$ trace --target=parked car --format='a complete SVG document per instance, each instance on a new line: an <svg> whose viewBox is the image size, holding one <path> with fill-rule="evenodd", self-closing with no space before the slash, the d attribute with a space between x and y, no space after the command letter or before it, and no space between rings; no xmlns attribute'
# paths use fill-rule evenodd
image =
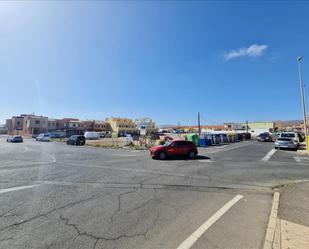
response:
<svg viewBox="0 0 309 249"><path fill-rule="evenodd" d="M166 157L175 156L187 156L192 159L193 159L197 156L198 152L196 145L193 142L185 140L170 140L172 141L168 141L163 145L155 146L150 149L150 156L153 158L157 158L162 160L168 158Z"/></svg>
<svg viewBox="0 0 309 249"><path fill-rule="evenodd" d="M257 136L257 141L260 142L272 142L273 140L272 136L270 135L272 134L266 133L262 133Z"/></svg>
<svg viewBox="0 0 309 249"><path fill-rule="evenodd" d="M86 140L85 136L81 135L74 135L70 136L68 140L67 139L66 144L71 145L84 145Z"/></svg>
<svg viewBox="0 0 309 249"><path fill-rule="evenodd" d="M305 138L304 133L300 132L297 132L298 138L299 138L299 142L301 142L305 141Z"/></svg>
<svg viewBox="0 0 309 249"><path fill-rule="evenodd" d="M90 140L95 140L99 139L99 134L96 132L86 132L84 133L85 139Z"/></svg>
<svg viewBox="0 0 309 249"><path fill-rule="evenodd" d="M292 137L279 137L275 142L275 146L274 144L275 149L278 149L283 148L297 150L299 146L299 143Z"/></svg>
<svg viewBox="0 0 309 249"><path fill-rule="evenodd" d="M126 140L126 145L130 145L133 144L133 137L129 134L127 134L125 138Z"/></svg>
<svg viewBox="0 0 309 249"><path fill-rule="evenodd" d="M64 135L56 133L52 134L49 136L52 138L64 138Z"/></svg>
<svg viewBox="0 0 309 249"><path fill-rule="evenodd" d="M9 136L6 141L9 142L15 143L19 143L23 142L23 140L22 136Z"/></svg>
<svg viewBox="0 0 309 249"><path fill-rule="evenodd" d="M283 132L280 134L280 138L290 138L294 139L298 144L300 141L298 134L295 132Z"/></svg>
<svg viewBox="0 0 309 249"><path fill-rule="evenodd" d="M106 138L111 138L112 137L112 133L110 132L106 132L105 135Z"/></svg>
<svg viewBox="0 0 309 249"><path fill-rule="evenodd" d="M47 133L41 133L43 134L39 134L38 138L37 136L36 139L38 141L50 142L51 138L51 135Z"/></svg>

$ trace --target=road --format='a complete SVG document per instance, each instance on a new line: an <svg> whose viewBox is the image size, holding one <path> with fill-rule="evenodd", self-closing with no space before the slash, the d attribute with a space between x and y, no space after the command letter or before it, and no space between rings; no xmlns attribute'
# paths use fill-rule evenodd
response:
<svg viewBox="0 0 309 249"><path fill-rule="evenodd" d="M146 151L137 151L121 149L106 149L84 146L70 146L57 142L45 143L27 139L21 144L5 143L5 137L0 137L0 249L27 248L79 248L83 249L92 248L98 249L129 248L191 248L262 248L271 207L273 187L291 181L309 179L309 161L295 152L285 151L277 151L268 158L264 158L272 149L272 143L259 143L252 141L199 149L200 155L196 160L177 159L162 161L151 159Z"/></svg>

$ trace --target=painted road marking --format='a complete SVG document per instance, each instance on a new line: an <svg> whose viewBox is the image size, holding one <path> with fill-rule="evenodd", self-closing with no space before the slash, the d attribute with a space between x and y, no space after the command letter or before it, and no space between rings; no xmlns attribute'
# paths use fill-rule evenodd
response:
<svg viewBox="0 0 309 249"><path fill-rule="evenodd" d="M184 241L176 248L179 249L190 249L201 236L218 220L235 204L241 199L244 197L241 195L236 195L233 199L228 202L222 207L205 222Z"/></svg>
<svg viewBox="0 0 309 249"><path fill-rule="evenodd" d="M54 163L56 163L56 159L55 156L54 156L50 154L47 155L52 159L53 164Z"/></svg>
<svg viewBox="0 0 309 249"><path fill-rule="evenodd" d="M224 152L240 148L246 146L247 146L250 141L243 141L245 142L241 142L241 144L231 144L218 147L215 147L215 146L211 148L213 150L207 152L210 153L215 153Z"/></svg>
<svg viewBox="0 0 309 249"><path fill-rule="evenodd" d="M294 157L294 158L296 162L301 162L301 159L297 156Z"/></svg>
<svg viewBox="0 0 309 249"><path fill-rule="evenodd" d="M265 238L263 249L272 249L273 247L273 243L275 234L276 226L276 219L277 221L279 202L280 194L279 192L275 192L273 196L273 198L272 205L267 228Z"/></svg>
<svg viewBox="0 0 309 249"><path fill-rule="evenodd" d="M14 191L25 189L31 188L41 185L39 184L34 184L36 185L32 185L24 186L16 187L4 189L0 189L0 194Z"/></svg>
<svg viewBox="0 0 309 249"><path fill-rule="evenodd" d="M273 149L268 152L261 160L262 161L267 161L275 154L277 150L273 148Z"/></svg>
<svg viewBox="0 0 309 249"><path fill-rule="evenodd" d="M23 153L27 153L25 152L29 151L29 148L25 146L24 149Z"/></svg>
<svg viewBox="0 0 309 249"><path fill-rule="evenodd" d="M215 161L209 160L197 160L198 162L205 163L213 163Z"/></svg>

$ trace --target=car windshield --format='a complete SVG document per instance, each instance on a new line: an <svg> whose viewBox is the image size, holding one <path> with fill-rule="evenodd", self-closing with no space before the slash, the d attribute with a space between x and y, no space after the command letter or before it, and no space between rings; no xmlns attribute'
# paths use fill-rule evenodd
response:
<svg viewBox="0 0 309 249"><path fill-rule="evenodd" d="M278 138L277 141L293 141L293 139L289 138Z"/></svg>
<svg viewBox="0 0 309 249"><path fill-rule="evenodd" d="M165 145L165 147L170 145L170 144L173 142L169 140L167 141L163 144L164 147Z"/></svg>
<svg viewBox="0 0 309 249"><path fill-rule="evenodd" d="M295 134L291 133L283 133L282 132L281 137L288 137L286 138L291 137L295 137Z"/></svg>
<svg viewBox="0 0 309 249"><path fill-rule="evenodd" d="M265 133L263 133L258 136L260 137L265 137L270 135L266 133Z"/></svg>

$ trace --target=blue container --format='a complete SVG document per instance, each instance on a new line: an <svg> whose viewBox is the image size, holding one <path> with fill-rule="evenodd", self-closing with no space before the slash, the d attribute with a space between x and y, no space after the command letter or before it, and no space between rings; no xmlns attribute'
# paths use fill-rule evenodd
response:
<svg viewBox="0 0 309 249"><path fill-rule="evenodd" d="M208 146L212 144L212 139L205 139L206 146Z"/></svg>
<svg viewBox="0 0 309 249"><path fill-rule="evenodd" d="M206 141L206 139L205 138L201 138L200 140L199 138L199 146L202 147L206 147L207 146Z"/></svg>

